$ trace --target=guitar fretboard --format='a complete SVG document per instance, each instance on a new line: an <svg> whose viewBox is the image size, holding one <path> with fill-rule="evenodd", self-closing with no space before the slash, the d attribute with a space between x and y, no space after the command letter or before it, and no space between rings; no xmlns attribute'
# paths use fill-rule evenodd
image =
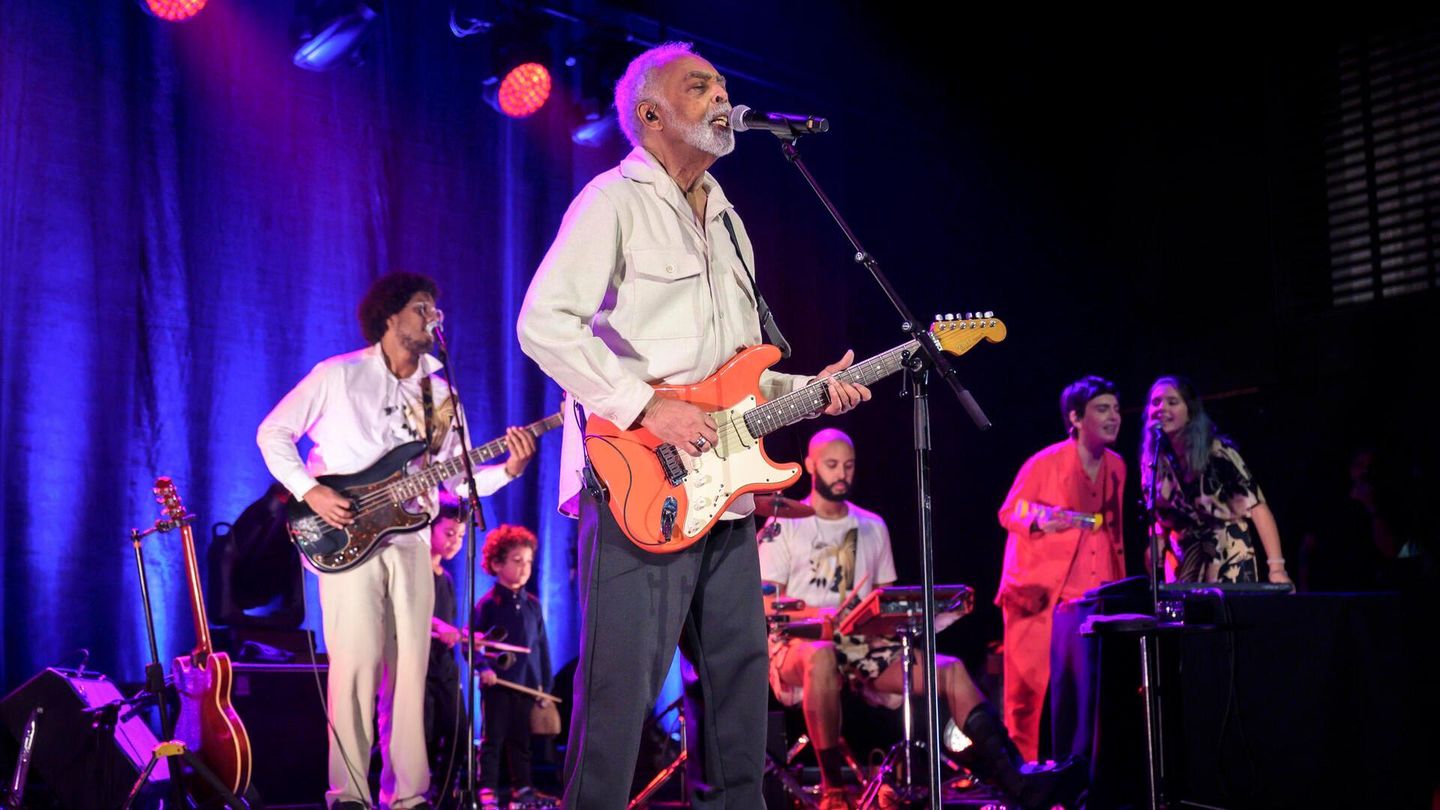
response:
<svg viewBox="0 0 1440 810"><path fill-rule="evenodd" d="M465 462L463 454L450 459L432 464L395 482L388 489L397 500L410 500L430 491L444 481L460 475L465 471ZM502 437L474 448L469 453L471 463L481 465L509 451L508 438ZM537 438L544 433L561 425L562 416L558 413L520 428Z"/></svg>
<svg viewBox="0 0 1440 810"><path fill-rule="evenodd" d="M746 426L752 436L758 438L802 420L823 410L829 401L827 381L818 380L748 411L744 416ZM920 349L917 341L910 342L860 362L834 375L839 380L868 386L900 370L905 360Z"/></svg>

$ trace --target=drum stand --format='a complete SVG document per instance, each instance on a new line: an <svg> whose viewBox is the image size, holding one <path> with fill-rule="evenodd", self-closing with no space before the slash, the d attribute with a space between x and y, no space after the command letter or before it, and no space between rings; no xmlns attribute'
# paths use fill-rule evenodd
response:
<svg viewBox="0 0 1440 810"><path fill-rule="evenodd" d="M914 737L913 684L913 671L915 660L914 639L922 630L913 618L897 628L897 634L901 645L903 738L893 745L866 785L857 804L859 810L880 807L879 801L886 777L899 768L901 772L900 780L895 786L896 795L904 804L912 804L926 798L930 792L927 786L914 784L913 768L917 753L924 753L927 744Z"/></svg>

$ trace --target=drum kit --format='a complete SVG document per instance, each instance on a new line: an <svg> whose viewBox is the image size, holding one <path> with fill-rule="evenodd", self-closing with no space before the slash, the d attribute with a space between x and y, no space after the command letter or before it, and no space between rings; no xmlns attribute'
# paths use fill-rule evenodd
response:
<svg viewBox="0 0 1440 810"><path fill-rule="evenodd" d="M767 622L771 632L787 638L829 640L837 635L898 638L901 646L903 738L892 747L863 790L858 808L877 807L882 788L891 782L902 800L925 793L912 779L914 759L924 760L923 744L914 734L913 680L917 658L915 643L924 636L923 587L891 585L873 589L861 599L855 593L834 611L823 611L807 606L802 600L780 597L773 600L767 613ZM935 585L934 592L936 613L954 612L964 616L974 609L974 591L968 585ZM797 518L814 515L814 509L802 502L778 494L755 498L755 514L767 517Z"/></svg>

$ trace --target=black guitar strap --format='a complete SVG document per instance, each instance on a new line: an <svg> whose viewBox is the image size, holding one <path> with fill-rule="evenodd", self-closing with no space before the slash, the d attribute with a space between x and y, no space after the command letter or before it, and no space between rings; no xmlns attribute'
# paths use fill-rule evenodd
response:
<svg viewBox="0 0 1440 810"><path fill-rule="evenodd" d="M792 352L791 346L781 332L766 301L758 291L753 274L745 260L735 229L727 211L721 215L737 256L746 272L746 278L749 283L752 295L756 301L761 326L768 342L778 347L782 353L782 358L789 358Z"/></svg>
<svg viewBox="0 0 1440 810"><path fill-rule="evenodd" d="M425 442L427 454L434 454L438 448L433 447L434 433L434 413L433 398L430 375L426 374L420 379L420 384L425 432Z"/></svg>

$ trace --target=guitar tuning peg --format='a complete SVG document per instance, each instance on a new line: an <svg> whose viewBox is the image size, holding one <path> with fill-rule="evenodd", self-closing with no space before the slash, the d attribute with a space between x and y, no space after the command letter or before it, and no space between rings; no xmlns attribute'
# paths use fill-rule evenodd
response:
<svg viewBox="0 0 1440 810"><path fill-rule="evenodd" d="M936 313L933 318L934 322L939 322L944 320L943 315L939 313Z"/></svg>
<svg viewBox="0 0 1440 810"><path fill-rule="evenodd" d="M994 311L985 311L983 315L984 318L994 318Z"/></svg>

